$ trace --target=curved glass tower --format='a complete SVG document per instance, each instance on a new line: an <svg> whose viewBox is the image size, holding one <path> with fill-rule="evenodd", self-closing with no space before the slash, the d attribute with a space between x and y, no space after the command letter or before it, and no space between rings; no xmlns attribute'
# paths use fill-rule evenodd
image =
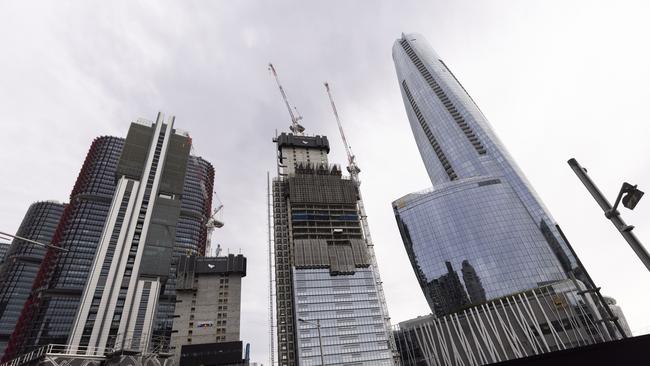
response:
<svg viewBox="0 0 650 366"><path fill-rule="evenodd" d="M97 247L115 188L115 171L125 139L107 136L103 136L95 139L92 143L70 195L70 202L62 214L51 241L52 244L69 250L65 253L50 248L46 251L38 269L32 286L33 290L25 301L6 348L2 363L18 355L48 343L65 344L79 304L80 299Z"/></svg>
<svg viewBox="0 0 650 366"><path fill-rule="evenodd" d="M5 261L0 267L0 354L3 353L7 343L25 302L31 293L33 283L46 252L46 248L29 243L19 239L14 239L8 250ZM43 243L50 243L66 206L65 204L53 201L44 201L31 204L24 217L16 235Z"/></svg>
<svg viewBox="0 0 650 366"><path fill-rule="evenodd" d="M552 218L491 128L486 118L453 74L420 34L406 34L396 41L393 47L393 57L407 114L417 145L433 186L430 190L408 195L392 202L397 222L411 262L432 310L436 315L441 316L475 304L568 278L572 272L579 279L583 278L583 272Z"/></svg>
<svg viewBox="0 0 650 366"><path fill-rule="evenodd" d="M6 346L3 362L47 344L66 344L78 310L85 285L90 273L115 191L117 166L125 144L125 138L102 136L93 141L70 196L70 203L66 208L52 238L52 243L67 248L68 252L44 251L40 262L34 262L36 267L28 286L37 290L26 294L27 300L21 299L14 319L5 336L0 332L0 350ZM209 162L199 157L191 157L188 161L180 204L180 210L173 248L174 257L187 254L204 255L207 236L205 224L211 213L214 169ZM153 346L164 350L168 349L171 336L174 310L176 302L175 293L175 266L169 267L169 278L159 298L151 337Z"/></svg>

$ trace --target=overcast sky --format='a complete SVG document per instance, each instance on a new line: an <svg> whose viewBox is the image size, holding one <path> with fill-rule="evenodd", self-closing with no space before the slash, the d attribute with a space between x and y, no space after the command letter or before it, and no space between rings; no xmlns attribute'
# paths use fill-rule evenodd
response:
<svg viewBox="0 0 650 366"><path fill-rule="evenodd" d="M176 115L176 126L191 133L196 153L212 162L216 169L215 188L224 205L224 227L215 232L214 242L248 257L248 275L243 282L242 341L251 342L253 361L268 363L266 170L274 171L275 146L270 142L275 130L287 130L290 120L266 64L272 60L309 133L328 135L332 148L330 161L344 163L345 156L322 82L329 80L349 139L361 167L362 186L391 317L395 322L430 313L411 269L392 214L391 201L431 185L416 148L404 110L391 57L392 42L403 32L418 32L425 36L478 104L567 235L581 259L604 293L618 299L635 334L650 332L650 275L593 201L565 162L575 156L612 201L624 180L650 191L650 130L648 110L650 75L650 13L647 2L510 1L421 1L195 1L163 2L102 1L2 2L0 6L0 125L2 133L0 163L0 230L15 232L29 204L39 200L67 200L92 138L102 135L125 136L130 122L139 117L154 119L158 111ZM633 211L620 210L640 239L650 246L650 196Z"/></svg>

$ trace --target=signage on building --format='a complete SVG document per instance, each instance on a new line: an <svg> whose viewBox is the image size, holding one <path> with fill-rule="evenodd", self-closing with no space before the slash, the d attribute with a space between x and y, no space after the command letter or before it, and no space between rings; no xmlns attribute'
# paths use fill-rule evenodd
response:
<svg viewBox="0 0 650 366"><path fill-rule="evenodd" d="M212 327L214 326L214 322L212 321L201 321L197 323L197 328L203 328Z"/></svg>

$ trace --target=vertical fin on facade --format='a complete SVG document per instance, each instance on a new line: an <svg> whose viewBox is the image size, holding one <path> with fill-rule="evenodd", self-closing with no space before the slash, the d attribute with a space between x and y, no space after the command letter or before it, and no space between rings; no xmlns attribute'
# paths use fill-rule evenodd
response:
<svg viewBox="0 0 650 366"><path fill-rule="evenodd" d="M460 113L441 87L436 81L417 55L408 43L404 36L400 42L400 44L423 77L428 84L470 142L479 155L483 155L487 153L485 148L465 119ZM441 62L447 71L449 71L452 76L457 81L455 77L442 61Z"/></svg>
<svg viewBox="0 0 650 366"><path fill-rule="evenodd" d="M406 94L408 100L420 124L445 171L449 177L450 180L456 180L458 177L442 149L436 138L435 138L414 99L405 80L401 83Z"/></svg>

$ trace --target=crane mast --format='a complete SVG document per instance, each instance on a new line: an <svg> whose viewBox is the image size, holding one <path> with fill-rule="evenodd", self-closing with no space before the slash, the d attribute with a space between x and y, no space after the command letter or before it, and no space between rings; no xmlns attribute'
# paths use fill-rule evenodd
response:
<svg viewBox="0 0 650 366"><path fill-rule="evenodd" d="M369 257L373 270L373 274L376 284L384 319L386 332L396 366L401 364L394 337L391 327L390 319L383 289L383 284L380 277L372 240L364 204L361 193L359 176L360 170L355 161L355 157L351 152L351 148L347 142L331 91L328 83L326 81L324 85L326 89L336 121L338 125L339 131L345 147L348 160L348 165L347 169L353 181L357 187L359 198L357 203L360 219L367 247Z"/></svg>
<svg viewBox="0 0 650 366"><path fill-rule="evenodd" d="M269 69L272 73L275 78L277 84L285 104L291 118L291 123L290 130L298 135L302 135L305 130L303 126L298 123L302 118L301 116L293 111L288 100L288 98L280 82L279 78L275 69L272 63L269 63L268 66Z"/></svg>

